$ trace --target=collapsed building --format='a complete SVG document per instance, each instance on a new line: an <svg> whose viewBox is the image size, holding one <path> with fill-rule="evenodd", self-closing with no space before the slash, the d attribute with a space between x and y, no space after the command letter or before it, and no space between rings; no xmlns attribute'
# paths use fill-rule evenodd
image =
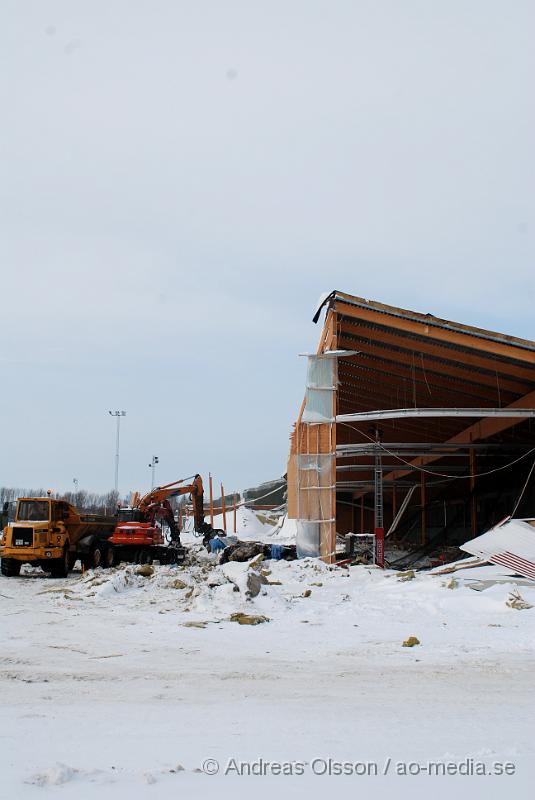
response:
<svg viewBox="0 0 535 800"><path fill-rule="evenodd" d="M319 555L327 562L334 561L338 536L374 534L378 563L383 563L384 539L428 551L437 546L456 545L482 532L508 515L535 516L533 493L527 483L535 456L535 342L525 340L370 301L335 290L325 297L315 315L314 323L325 313L317 354L308 355L306 393L292 434L288 464L288 516L296 521L298 549L303 555Z"/></svg>

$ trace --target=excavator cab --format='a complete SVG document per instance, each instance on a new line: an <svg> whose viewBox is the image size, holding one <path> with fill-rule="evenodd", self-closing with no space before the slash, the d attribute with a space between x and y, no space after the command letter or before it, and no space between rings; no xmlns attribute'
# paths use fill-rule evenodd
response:
<svg viewBox="0 0 535 800"><path fill-rule="evenodd" d="M117 515L118 523L133 522L140 522L144 521L142 512L137 508L125 507L123 508L119 508Z"/></svg>

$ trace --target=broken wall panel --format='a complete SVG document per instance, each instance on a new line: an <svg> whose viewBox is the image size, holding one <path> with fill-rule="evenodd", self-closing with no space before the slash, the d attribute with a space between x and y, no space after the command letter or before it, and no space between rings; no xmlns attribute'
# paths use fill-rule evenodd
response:
<svg viewBox="0 0 535 800"><path fill-rule="evenodd" d="M288 465L288 515L297 521L297 547L301 555L318 556L329 563L334 560L336 536L336 430L335 426L337 373L336 357L321 355L336 348L336 315L330 312L327 316L317 355L309 358L306 396L291 441L291 450Z"/></svg>
<svg viewBox="0 0 535 800"><path fill-rule="evenodd" d="M336 510L335 431L334 424L317 424L300 422L296 427L294 444L295 452L290 456L288 472L288 514L297 520L298 536L297 545L301 555L320 556L330 562L334 557L336 528L335 527Z"/></svg>
<svg viewBox="0 0 535 800"><path fill-rule="evenodd" d="M504 566L535 581L535 526L535 520L526 520L512 519L463 544L461 549L486 561Z"/></svg>

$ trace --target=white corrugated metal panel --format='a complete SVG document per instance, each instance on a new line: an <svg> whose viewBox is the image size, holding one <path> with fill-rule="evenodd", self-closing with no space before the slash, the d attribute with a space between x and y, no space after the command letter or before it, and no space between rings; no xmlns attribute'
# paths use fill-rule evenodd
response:
<svg viewBox="0 0 535 800"><path fill-rule="evenodd" d="M491 529L484 534L461 545L462 550L490 562L501 565L513 570L518 573L535 581L535 528L527 521L513 519Z"/></svg>

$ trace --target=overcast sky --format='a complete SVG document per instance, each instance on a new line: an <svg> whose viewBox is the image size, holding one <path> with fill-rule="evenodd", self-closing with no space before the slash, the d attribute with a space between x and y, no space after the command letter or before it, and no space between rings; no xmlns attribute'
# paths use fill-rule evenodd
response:
<svg viewBox="0 0 535 800"><path fill-rule="evenodd" d="M151 455L160 456L157 483L208 470L231 491L284 473L289 436L303 392L304 364L297 353L315 348L320 331L311 320L319 294L334 289L534 339L534 140L534 3L520 0L187 0L2 0L0 7L0 93L1 435L0 484L70 489L75 476L87 490L113 488L115 431L108 409L127 410L122 430L120 490L147 488Z"/></svg>

